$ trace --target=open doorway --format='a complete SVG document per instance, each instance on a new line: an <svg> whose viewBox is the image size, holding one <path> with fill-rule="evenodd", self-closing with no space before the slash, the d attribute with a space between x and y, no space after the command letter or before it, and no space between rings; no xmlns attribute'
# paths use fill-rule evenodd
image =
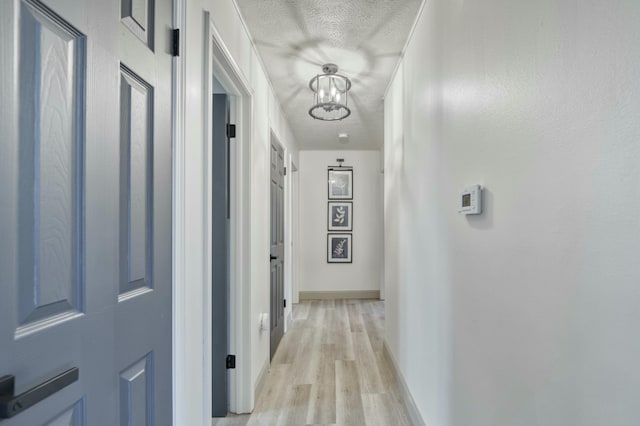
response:
<svg viewBox="0 0 640 426"><path fill-rule="evenodd" d="M211 167L211 226L211 310L212 314L211 329L211 351L212 361L211 368L212 384L211 413L213 417L225 417L229 410L229 390L228 369L234 362L231 354L229 341L230 307L229 293L230 287L230 205L235 196L230 190L231 165L230 160L230 146L235 135L230 118L230 97L223 85L213 75L212 115L212 134L210 155Z"/></svg>
<svg viewBox="0 0 640 426"><path fill-rule="evenodd" d="M270 146L271 151L270 160L270 267L270 357L272 359L285 332L285 313L286 301L284 291L285 269L285 246L284 242L285 224L285 151L275 136L272 132Z"/></svg>
<svg viewBox="0 0 640 426"><path fill-rule="evenodd" d="M251 106L252 98L250 86L222 43L215 27L210 24L206 36L207 68L205 72L208 77L206 86L208 98L205 114L209 121L206 125L209 151L205 155L206 182L205 231L209 237L205 249L205 271L208 290L203 301L207 316L203 325L208 353L204 354L205 366L205 398L211 401L211 417L225 416L228 412L245 413L252 411L253 395L251 381L250 246L250 162ZM211 22L207 12L206 21Z"/></svg>

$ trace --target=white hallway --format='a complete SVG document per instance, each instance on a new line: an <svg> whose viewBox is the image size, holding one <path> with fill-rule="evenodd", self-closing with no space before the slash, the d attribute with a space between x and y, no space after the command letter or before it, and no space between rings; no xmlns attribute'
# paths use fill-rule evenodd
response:
<svg viewBox="0 0 640 426"><path fill-rule="evenodd" d="M505 2L494 0L477 3L435 0L424 4L384 98L384 147L383 158L385 339L425 424L443 425L635 425L640 419L635 408L640 369L635 361L640 353L633 326L639 315L636 256L640 248L638 165L640 126L636 118L640 109L640 58L634 53L640 40L640 5L633 1L581 3L577 1ZM456 212L459 189L475 183L484 187L484 214L466 217ZM223 38L234 33L233 10L223 11L217 25Z"/></svg>
<svg viewBox="0 0 640 426"><path fill-rule="evenodd" d="M218 0L127 1L8 0L0 5L2 125L0 231L0 375L15 374L21 392L62 368L81 365L79 382L6 423L10 426L113 423L126 405L129 417L179 426L211 425L214 314L212 214L219 205L213 194L211 96L219 89L230 96L229 112L238 132L231 150L228 349L238 360L229 374L228 403L231 413L255 413L265 424L374 423L382 418L436 426L637 426L640 371L639 307L640 199L640 3L636 0L522 0L342 1ZM123 223L130 219L118 192L131 180L120 176L120 143L131 135L119 129L135 101L156 115L153 122L156 181L136 180L142 192L152 187L159 215L139 209L140 224L153 219L163 244L154 245L154 284L121 290L128 250ZM285 169L283 211L285 347L272 361L266 319L271 312L271 145L282 147ZM327 264L327 168L340 158L353 168L353 263L340 265ZM63 271L63 279L38 281L37 233L40 210L40 167L62 170L65 250L54 252L51 272ZM328 61L335 61L353 81L352 116L339 123L305 121L312 100L308 79ZM319 391L298 355L308 343L312 368L334 364L334 384L323 369L315 370L335 393L335 408L282 411L274 419L264 408L274 381L295 375L282 398L293 405ZM63 89L53 95L59 109L34 109L48 75L22 71L38 69L42 46L66 47L53 56ZM40 118L63 122L61 149L39 163ZM482 215L458 213L462 188L482 186ZM143 31L128 28L134 15L158 19ZM355 383L362 394L353 413L344 406ZM171 28L180 28L179 56L171 56ZM147 260L148 235L139 231L139 255ZM119 391L143 394L139 410ZM341 295L350 301L310 302L303 299ZM342 338L374 352L350 353ZM36 330L50 332L39 345L30 346ZM156 304L125 310L160 293ZM144 97L118 98L123 88ZM146 280L152 267L135 265ZM343 146L336 136L343 131L351 135ZM58 154L67 168L49 164ZM383 302L361 302L357 297L381 298ZM145 346L152 337L160 343L151 349ZM126 387L142 376L144 385Z"/></svg>

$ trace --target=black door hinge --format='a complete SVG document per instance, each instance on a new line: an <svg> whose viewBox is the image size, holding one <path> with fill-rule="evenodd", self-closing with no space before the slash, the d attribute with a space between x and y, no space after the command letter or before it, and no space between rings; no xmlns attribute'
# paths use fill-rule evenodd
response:
<svg viewBox="0 0 640 426"><path fill-rule="evenodd" d="M178 29L172 29L172 39L171 44L172 56L176 57L179 56L180 36L180 30Z"/></svg>
<svg viewBox="0 0 640 426"><path fill-rule="evenodd" d="M236 136L236 125L234 124L227 124L227 137L230 138L235 138Z"/></svg>
<svg viewBox="0 0 640 426"><path fill-rule="evenodd" d="M226 368L229 369L235 369L236 367L236 359L235 355L227 355L226 362Z"/></svg>
<svg viewBox="0 0 640 426"><path fill-rule="evenodd" d="M287 169L288 168L284 167L284 176L288 175L287 174Z"/></svg>
<svg viewBox="0 0 640 426"><path fill-rule="evenodd" d="M286 300L285 298L284 300L284 307L285 309L287 305Z"/></svg>

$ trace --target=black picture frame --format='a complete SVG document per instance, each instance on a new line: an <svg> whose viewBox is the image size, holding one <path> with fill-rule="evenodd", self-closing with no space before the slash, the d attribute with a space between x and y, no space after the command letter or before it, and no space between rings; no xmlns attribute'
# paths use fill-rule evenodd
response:
<svg viewBox="0 0 640 426"><path fill-rule="evenodd" d="M327 230L331 232L353 232L353 201L329 201L327 205ZM347 209L340 212L339 209L341 208Z"/></svg>
<svg viewBox="0 0 640 426"><path fill-rule="evenodd" d="M327 176L328 190L328 200L353 200L353 169L349 168L329 168ZM344 180L346 176L346 183Z"/></svg>
<svg viewBox="0 0 640 426"><path fill-rule="evenodd" d="M353 263L353 242L352 233L331 233L327 235L327 263L345 264L349 264ZM337 249L344 250L344 253L338 253Z"/></svg>

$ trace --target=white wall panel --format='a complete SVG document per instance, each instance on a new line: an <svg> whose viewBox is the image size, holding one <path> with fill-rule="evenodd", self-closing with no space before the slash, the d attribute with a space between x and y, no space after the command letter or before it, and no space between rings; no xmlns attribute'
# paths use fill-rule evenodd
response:
<svg viewBox="0 0 640 426"><path fill-rule="evenodd" d="M185 243L193 255L187 254L185 267L187 287L184 291L185 316L183 320L185 335L181 344L189 348L185 355L186 375L178 385L178 389L183 389L189 394L176 418L184 419L184 424L198 425L207 423L209 401L205 397L206 393L202 381L205 371L202 354L206 352L203 341L207 304L203 301L204 287L204 261L201 255L205 242L203 213L204 209L203 186L205 172L202 160L204 151L203 75L204 59L203 53L204 11L209 11L214 24L231 56L242 72L244 80L249 82L252 93L252 128L250 152L251 164L250 175L244 176L245 182L250 182L251 264L251 383L255 385L262 368L269 359L269 334L258 332L259 314L269 311L269 194L268 190L269 178L268 158L271 128L277 134L286 151L297 157L297 144L282 114L280 107L233 1L199 0L189 0L187 4L186 55L186 137L185 160L187 165L185 209L188 215Z"/></svg>
<svg viewBox="0 0 640 426"><path fill-rule="evenodd" d="M387 308L387 339L426 424L466 426L523 425L632 425L638 422L636 394L640 383L640 345L634 325L640 320L638 292L640 236L640 169L639 165L640 57L633 53L640 42L640 4L635 1L607 1L467 2L437 0L428 2L385 100L385 220ZM485 186L484 214L464 217L455 211L458 190L471 183Z"/></svg>
<svg viewBox="0 0 640 426"><path fill-rule="evenodd" d="M383 248L382 203L380 185L380 153L376 151L300 151L300 267L301 277L298 291L353 291L380 290L380 278ZM353 175L353 206L353 263L347 264L327 263L328 205L327 166L337 166L336 158L345 158L344 164L354 168Z"/></svg>

